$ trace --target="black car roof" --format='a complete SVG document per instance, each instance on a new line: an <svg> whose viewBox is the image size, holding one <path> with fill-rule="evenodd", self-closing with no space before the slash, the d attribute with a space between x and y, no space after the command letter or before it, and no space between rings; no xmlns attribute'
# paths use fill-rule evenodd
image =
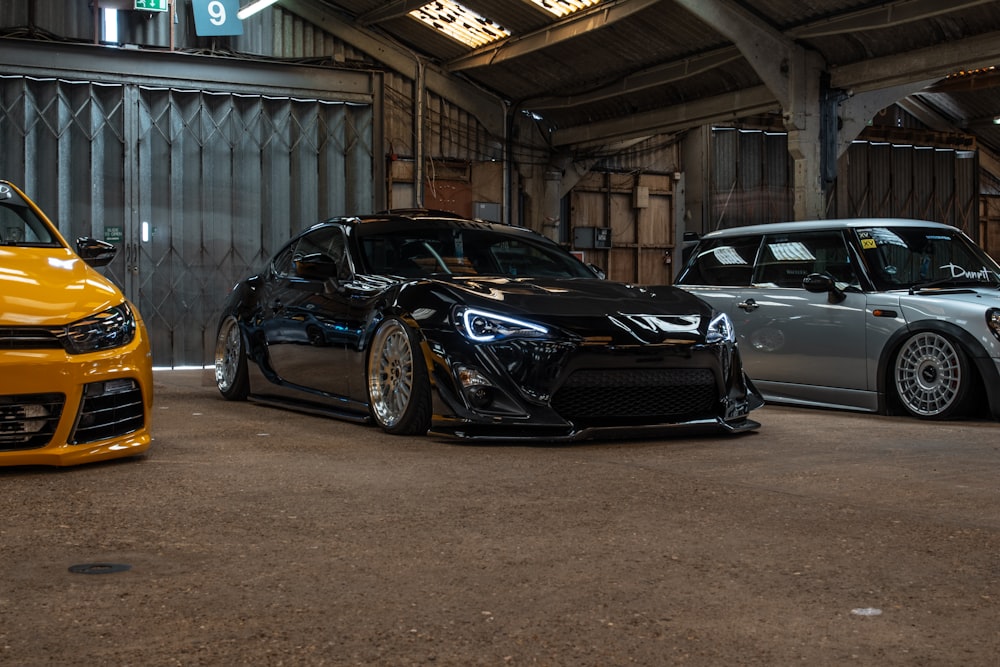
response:
<svg viewBox="0 0 1000 667"><path fill-rule="evenodd" d="M500 223L468 218L450 212L425 209L394 209L392 210L359 216L343 216L331 218L318 225L335 223L347 226L363 232L378 233L401 231L418 226L425 228L448 228L487 229L503 233L526 234L544 238L529 229Z"/></svg>

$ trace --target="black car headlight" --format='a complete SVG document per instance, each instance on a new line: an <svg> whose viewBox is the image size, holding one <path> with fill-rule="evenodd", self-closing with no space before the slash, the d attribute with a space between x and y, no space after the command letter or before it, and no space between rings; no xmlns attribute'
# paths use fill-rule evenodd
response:
<svg viewBox="0 0 1000 667"><path fill-rule="evenodd" d="M136 321L131 309L125 302L117 306L67 325L63 338L65 349L71 354L80 354L120 347L128 344L134 339L136 328Z"/></svg>
<svg viewBox="0 0 1000 667"><path fill-rule="evenodd" d="M455 310L455 322L458 329L465 337L476 342L494 342L512 338L537 338L549 335L549 330L542 325L485 310L463 307Z"/></svg>
<svg viewBox="0 0 1000 667"><path fill-rule="evenodd" d="M706 334L706 343L712 344L722 342L732 343L736 340L734 324L726 313L715 313L710 321Z"/></svg>

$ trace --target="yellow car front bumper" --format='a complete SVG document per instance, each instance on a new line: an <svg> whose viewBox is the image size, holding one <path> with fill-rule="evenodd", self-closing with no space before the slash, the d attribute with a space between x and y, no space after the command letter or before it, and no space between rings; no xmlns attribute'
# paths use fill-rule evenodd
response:
<svg viewBox="0 0 1000 667"><path fill-rule="evenodd" d="M135 455L147 450L151 442L150 426L153 397L152 363L145 329L140 324L134 340L120 348L72 356L61 349L0 350L0 465L46 465L65 466Z"/></svg>

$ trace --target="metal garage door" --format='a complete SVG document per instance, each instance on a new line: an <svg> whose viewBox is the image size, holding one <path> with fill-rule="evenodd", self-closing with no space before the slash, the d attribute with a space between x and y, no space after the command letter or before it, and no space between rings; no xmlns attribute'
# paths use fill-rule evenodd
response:
<svg viewBox="0 0 1000 667"><path fill-rule="evenodd" d="M0 175L23 186L57 222L68 239L87 234L114 242L121 252L105 271L137 304L150 329L156 366L199 365L210 362L218 310L232 282L260 265L293 231L327 216L373 208L373 112L370 104L133 85L70 81L66 79L0 76Z"/></svg>

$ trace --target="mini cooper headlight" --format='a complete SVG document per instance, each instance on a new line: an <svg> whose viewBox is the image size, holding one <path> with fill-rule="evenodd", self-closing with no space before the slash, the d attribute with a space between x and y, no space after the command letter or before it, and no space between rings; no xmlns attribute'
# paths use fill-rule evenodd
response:
<svg viewBox="0 0 1000 667"><path fill-rule="evenodd" d="M132 341L136 331L136 321L130 308L125 302L117 306L70 324L65 328L64 343L66 350L73 355L121 347Z"/></svg>
<svg viewBox="0 0 1000 667"><path fill-rule="evenodd" d="M492 342L514 337L523 338L535 338L547 335L549 331L546 327L530 322L483 310L471 308L461 308L456 311L456 325L461 333L471 340L478 342Z"/></svg>
<svg viewBox="0 0 1000 667"><path fill-rule="evenodd" d="M1000 310L996 309L989 309L986 313L986 322L989 329L994 336L998 339L1000 339Z"/></svg>
<svg viewBox="0 0 1000 667"><path fill-rule="evenodd" d="M729 316L724 313L716 313L710 321L706 335L706 343L710 343L727 342L731 343L736 341L734 326Z"/></svg>

